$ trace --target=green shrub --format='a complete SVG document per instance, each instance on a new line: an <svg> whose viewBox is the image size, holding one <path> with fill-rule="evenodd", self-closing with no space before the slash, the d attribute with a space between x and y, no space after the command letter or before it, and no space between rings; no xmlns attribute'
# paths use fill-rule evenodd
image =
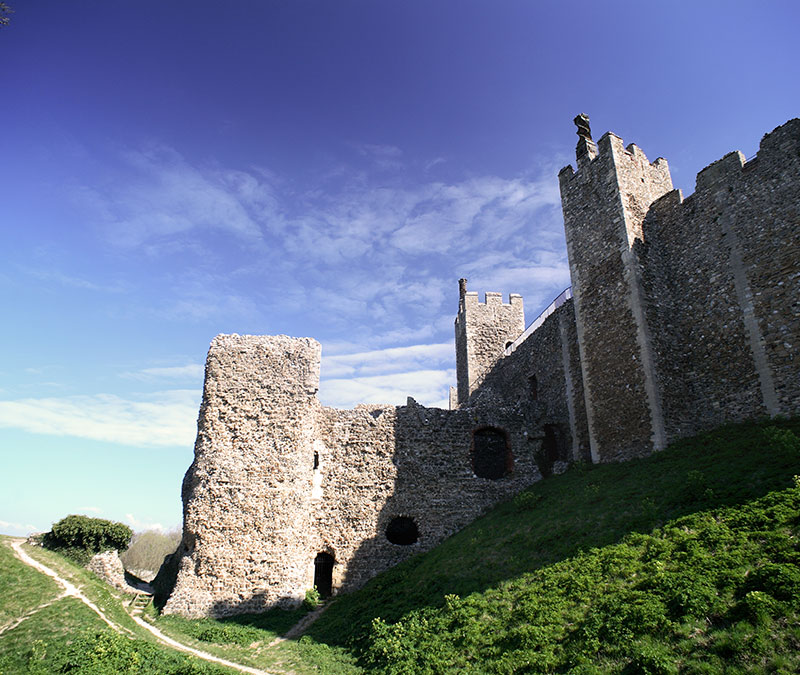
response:
<svg viewBox="0 0 800 675"><path fill-rule="evenodd" d="M122 523L80 515L69 515L53 525L51 531L45 534L41 543L47 548L58 551L81 564L85 564L93 554L110 549L125 550L132 536L132 529Z"/></svg>
<svg viewBox="0 0 800 675"><path fill-rule="evenodd" d="M319 592L315 586L306 590L305 597L303 603L304 608L308 610L312 610L319 606L321 601L321 597Z"/></svg>
<svg viewBox="0 0 800 675"><path fill-rule="evenodd" d="M123 635L109 631L102 632L88 632L79 636L72 642L54 654L49 665L48 673L69 673L73 675L138 675L142 673L159 673L159 675L204 675L221 674L226 671L199 661L195 658L173 652L167 652L148 642L133 640ZM32 652L32 659L37 655Z"/></svg>

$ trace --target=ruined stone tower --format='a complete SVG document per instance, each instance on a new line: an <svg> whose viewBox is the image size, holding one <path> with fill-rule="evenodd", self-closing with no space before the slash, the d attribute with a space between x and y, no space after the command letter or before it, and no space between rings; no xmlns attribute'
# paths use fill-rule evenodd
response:
<svg viewBox="0 0 800 675"><path fill-rule="evenodd" d="M586 115L577 117L579 140L577 151L578 171L567 165L559 174L566 235L582 367L592 458L597 461L645 453L666 446L660 397L655 377L652 350L645 314L645 301L636 244L643 240L642 225L651 203L673 189L667 162L660 158L651 164L641 150L632 144L625 148L621 139L610 132L601 137L597 145L592 140Z"/></svg>
<svg viewBox="0 0 800 675"><path fill-rule="evenodd" d="M486 375L502 356L506 346L517 338L525 329L523 298L517 294L510 294L508 304L503 303L501 293L487 292L483 303L479 302L478 292L467 292L467 279L459 279L459 305L455 325L456 362L457 368L457 404L464 404L469 396L480 384Z"/></svg>

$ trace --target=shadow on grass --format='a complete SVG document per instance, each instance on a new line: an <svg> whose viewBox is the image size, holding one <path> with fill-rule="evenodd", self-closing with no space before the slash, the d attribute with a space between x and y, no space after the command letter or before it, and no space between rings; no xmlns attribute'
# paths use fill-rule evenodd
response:
<svg viewBox="0 0 800 675"><path fill-rule="evenodd" d="M676 518L711 509L741 504L792 485L792 476L800 471L800 419L731 425L678 443L650 457L617 464L573 466L567 473L540 482L483 516L430 552L415 557L374 578L362 590L337 598L326 613L306 633L314 641L361 651L375 616L392 624L413 609L443 606L445 594L465 595L486 590L502 582L571 557L585 550L614 544L632 532L648 532Z"/></svg>

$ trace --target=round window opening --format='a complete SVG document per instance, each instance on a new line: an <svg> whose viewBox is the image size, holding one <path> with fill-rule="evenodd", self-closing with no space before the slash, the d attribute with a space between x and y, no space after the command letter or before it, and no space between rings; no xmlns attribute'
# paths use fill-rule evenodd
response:
<svg viewBox="0 0 800 675"><path fill-rule="evenodd" d="M419 538L419 532L416 524L413 519L406 517L395 517L389 524L386 530L386 536L389 542L396 545L410 545L416 543Z"/></svg>

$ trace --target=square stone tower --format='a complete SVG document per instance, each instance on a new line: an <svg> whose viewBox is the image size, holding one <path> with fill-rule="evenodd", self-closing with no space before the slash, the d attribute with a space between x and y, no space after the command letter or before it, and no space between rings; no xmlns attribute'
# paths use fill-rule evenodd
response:
<svg viewBox="0 0 800 675"><path fill-rule="evenodd" d="M624 147L622 139L608 132L595 144L592 140L587 116L581 115L574 120L578 127L577 172L569 165L559 172L560 186L581 360L592 457L594 462L629 458L663 448L666 444L659 388L656 380L654 358L648 329L640 263L636 248L643 240L642 225L652 203L673 189L667 161L660 158L651 164L643 152L634 144Z"/></svg>
<svg viewBox="0 0 800 675"><path fill-rule="evenodd" d="M483 303L479 302L478 292L467 292L467 279L459 279L459 308L455 323L456 358L457 366L457 404L463 405L493 367L502 356L507 345L515 340L525 329L523 298L517 294L510 294L508 304L503 303L501 293L487 292Z"/></svg>

